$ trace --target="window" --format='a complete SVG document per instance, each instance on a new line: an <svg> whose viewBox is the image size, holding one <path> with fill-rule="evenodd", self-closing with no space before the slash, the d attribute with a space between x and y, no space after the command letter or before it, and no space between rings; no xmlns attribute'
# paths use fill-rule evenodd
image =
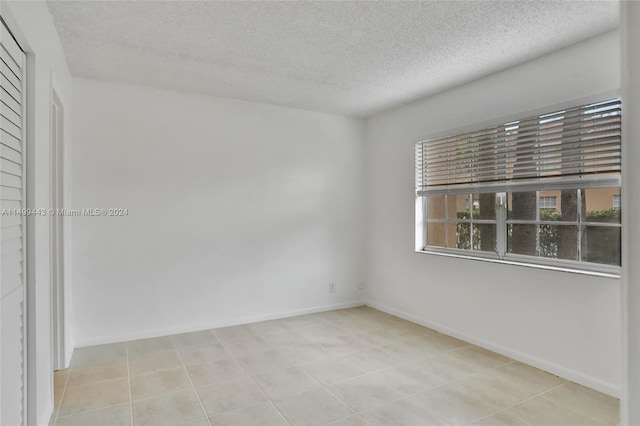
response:
<svg viewBox="0 0 640 426"><path fill-rule="evenodd" d="M612 197L612 208L615 209L619 209L621 208L621 204L620 195L618 194L614 194Z"/></svg>
<svg viewBox="0 0 640 426"><path fill-rule="evenodd" d="M416 144L417 250L422 251L578 270L615 274L619 274L621 237L620 202L621 132L621 102L614 99L527 118L468 133L421 141Z"/></svg>
<svg viewBox="0 0 640 426"><path fill-rule="evenodd" d="M539 202L539 208L541 209L545 209L556 210L557 208L557 196L542 196L541 194Z"/></svg>

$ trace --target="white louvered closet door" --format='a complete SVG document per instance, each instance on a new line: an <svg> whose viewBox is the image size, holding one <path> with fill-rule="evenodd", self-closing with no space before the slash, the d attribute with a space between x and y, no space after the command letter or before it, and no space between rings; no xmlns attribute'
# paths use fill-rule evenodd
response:
<svg viewBox="0 0 640 426"><path fill-rule="evenodd" d="M1 241L0 256L0 321L0 426L19 426L24 424L25 406L24 388L25 352L24 338L25 322L25 221L18 210L25 208L24 177L24 133L23 129L25 58L24 54L2 21L0 25L0 209L0 237ZM18 214L10 214L13 210Z"/></svg>

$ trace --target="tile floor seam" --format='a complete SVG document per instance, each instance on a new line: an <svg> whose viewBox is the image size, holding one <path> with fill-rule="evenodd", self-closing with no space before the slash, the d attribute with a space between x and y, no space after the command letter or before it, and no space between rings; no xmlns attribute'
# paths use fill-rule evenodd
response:
<svg viewBox="0 0 640 426"><path fill-rule="evenodd" d="M458 389L465 392L470 394L475 397L489 403L494 404L484 399L477 395L459 387L455 383L472 376L481 374L482 373L486 373L491 375L494 377L500 378L519 388L520 389L528 391L525 387L508 378L502 377L495 375L491 374L491 371L517 362L518 361L512 361L512 362L489 368L486 368L481 370L459 378L447 383L448 384L452 384ZM528 397L514 404L515 405L519 404L519 403L538 396L542 396L543 394L566 385L571 382L566 380L547 372L543 370L539 370L541 371L563 380L563 383L553 386L538 393L532 397Z"/></svg>
<svg viewBox="0 0 640 426"><path fill-rule="evenodd" d="M512 361L512 362L484 370L483 371L495 377L503 379L518 387L525 389L522 385L517 383L513 380L507 377L492 374L491 372L496 370L507 365L514 364L519 361ZM555 375L544 370L537 369L544 373L550 375L563 381L560 385L555 386L548 389L554 389L565 385L571 382L567 381L569 380L564 379L559 376ZM521 363L521 364L528 365L528 364ZM542 392L546 392L546 390Z"/></svg>
<svg viewBox="0 0 640 426"><path fill-rule="evenodd" d="M394 387L382 380L372 375L374 374L393 367L407 363L415 366L423 372L434 375L428 371L414 364L420 361L409 361L399 360L402 361L398 364L389 365L376 370L368 371L361 370L362 374L333 382L327 385L322 384L318 381L319 384L324 387L331 386L359 377L366 376L370 376L388 386L398 392ZM343 359L350 354L345 354L341 355L331 356L322 359L296 364L283 369L294 368L300 368L308 375L317 381L314 377L307 373L303 366L306 365L322 361L328 359L336 359L338 358ZM434 388L446 385L478 373L477 371L469 374L441 384L432 388ZM423 391L418 391L407 395L408 396L413 396ZM381 347L377 345L365 350L369 350ZM253 375L249 374L250 377L266 373L257 373ZM284 354L282 355L294 362L296 361L293 361ZM327 389L333 396L333 393L327 388ZM356 351L352 353L362 352L360 351ZM498 367L490 367L494 369ZM503 364L499 366L506 365L507 364ZM429 358L427 357L421 360ZM485 369L481 370L482 371L487 370Z"/></svg>
<svg viewBox="0 0 640 426"><path fill-rule="evenodd" d="M322 383L317 380L312 376L305 371L305 374L309 375L311 377L319 383L322 388L332 396L342 403L347 408L352 411L352 413L349 417L352 415L359 414L351 407L341 398L329 389L328 387L329 386ZM335 421L339 419L336 419L332 421ZM359 377L361 376L357 376L355 377Z"/></svg>
<svg viewBox="0 0 640 426"><path fill-rule="evenodd" d="M408 394L403 394L399 391L398 391L393 387L382 380L372 375L374 372L365 374L365 376L369 376L373 379L380 382L394 391L403 395L401 397L394 400L383 403L379 405L368 408L366 410L358 411L354 410L356 415L360 415L365 412L380 408L393 403L413 397L422 392L420 391ZM431 413L439 417L442 417L435 413ZM356 377L362 377L361 375ZM355 379L355 377L350 379ZM431 411L427 409L427 411Z"/></svg>
<svg viewBox="0 0 640 426"><path fill-rule="evenodd" d="M308 363L296 364L291 367L286 368L300 368L303 372L314 380L323 388L330 394L341 402L349 409L353 411L353 412L349 417L353 415L359 415L360 413L347 404L345 401L329 389L328 386L332 386L346 381L360 377L369 376L378 381L379 381L393 390L399 393L394 388L383 381L371 375L372 374L385 369L393 367L394 366L388 366L371 372L367 372L361 369L362 374L328 384L328 385L323 384L308 373L301 366L303 365L321 361L328 358L325 358L320 360L312 361ZM343 358L347 355L339 355L334 357L327 357L330 358ZM303 393L310 390L306 390L298 393ZM378 406L373 408L379 408ZM400 400L404 398L404 397L399 399ZM339 420L337 419L332 421Z"/></svg>
<svg viewBox="0 0 640 426"><path fill-rule="evenodd" d="M70 385L68 384L65 389L76 388L84 386L87 386L99 383L107 382L111 382L119 380L123 380L126 379L126 375L123 375L116 377L97 380L91 381L84 383Z"/></svg>
<svg viewBox="0 0 640 426"><path fill-rule="evenodd" d="M130 418L130 422L131 426L134 426L133 402L132 393L132 387L130 370L129 365L129 357L128 346L129 346L127 342L125 342L125 350L126 358L127 372L128 384L129 398Z"/></svg>
<svg viewBox="0 0 640 426"><path fill-rule="evenodd" d="M442 384L437 386L438 387L453 383L468 377L502 367L506 365L509 365L517 361L511 361L511 362L492 367L483 367L476 371L469 373L448 381ZM425 372L440 378L440 377L436 375L430 371L416 364L419 362L424 361L432 357L427 357L416 361L412 362L416 367ZM457 358L449 357L455 359ZM467 361L461 361L466 362Z"/></svg>
<svg viewBox="0 0 640 426"><path fill-rule="evenodd" d="M397 364L387 365L387 366L371 371L367 371L361 370L362 374L333 382L327 385L317 382L334 396L344 403L344 402L326 387L330 385L335 385L358 377L369 376L372 378L381 382L395 391L401 393L395 387L381 379L374 376L374 374L399 365L408 364L412 364L425 373L432 374L428 371L415 364L420 361L406 361L396 357L401 361ZM508 365L513 363L516 361L509 361L509 362L492 367L484 367L477 371L457 378L432 387L432 389L452 384L457 381L475 375L479 373ZM311 364L322 361L322 359L293 365L285 368L301 368L307 375L311 375L302 367L305 365ZM453 359L467 363L467 362L451 356L446 353L463 349L469 345L459 348L438 352L438 353L446 355ZM338 358L350 361L344 358L352 353L363 352L357 350L356 351L334 356L330 356L327 358ZM365 350L380 349L387 353L379 343ZM406 397L414 396L424 391L418 391L405 394L403 395ZM283 354L287 358L295 363L292 359ZM255 373L254 376L266 373ZM430 358L430 356L426 356L423 360ZM477 398L483 401L485 399ZM253 375L249 374L250 378ZM311 376L314 380L316 379L312 376ZM379 408L379 406L372 409ZM358 415L358 412L354 413ZM389 355L396 356L392 354L391 354ZM243 365L238 361L239 364Z"/></svg>
<svg viewBox="0 0 640 426"><path fill-rule="evenodd" d="M184 363L173 338L173 336L169 336L177 356L182 366L182 368L188 379L192 389L196 397L202 411L209 426L212 426L206 410L198 392L193 382L186 366Z"/></svg>
<svg viewBox="0 0 640 426"><path fill-rule="evenodd" d="M385 385L397 392L402 393L385 381L374 376L375 373L394 367L399 364L394 364L356 376L339 381L330 384L333 385L340 383L359 377L368 376L383 383ZM358 411L354 410L340 398L327 389L333 395L354 411L356 415L360 415L365 412L380 408L387 405L416 396L424 391L420 391L404 394L402 398L373 407L363 411ZM455 379L437 386L432 387L432 389L453 384L457 381L484 372L517 362L513 360L492 367L484 367L477 371ZM441 351L438 353L460 361L459 359L449 355L447 352L451 352L463 349L471 345L466 346L449 350ZM526 401L549 391L565 385L566 383L560 385L549 389L539 394L520 401L512 405L513 406ZM463 391L480 400L495 406L495 404L489 402L478 396L463 390ZM480 421L492 415L510 408L511 406L482 418L476 419L475 422ZM446 422L447 420L440 415L427 410ZM377 348L382 348L382 345L375 345L367 350ZM405 363L414 364L418 362L403 361L401 364ZM335 358L343 358L348 355L340 355ZM416 365L417 368L428 373L429 372ZM299 367L305 364L298 364L294 367ZM431 358L428 356L422 360ZM322 383L321 386L325 387ZM318 361L312 361L311 363Z"/></svg>
<svg viewBox="0 0 640 426"><path fill-rule="evenodd" d="M557 403L564 408L569 410L575 413L582 415L582 416L603 424L607 424L606 423L598 419L586 414L582 412L577 411L575 408L563 403L559 402ZM554 400L542 394L541 397L551 402L554 402ZM562 386L559 386L553 389L551 389L548 391L554 390L569 384L569 382L567 382L562 384Z"/></svg>
<svg viewBox="0 0 640 426"><path fill-rule="evenodd" d="M341 417L337 419L329 421L329 422L321 424L320 426L329 426L334 423L340 421L345 420L347 419L355 416L360 418L361 420L365 422L365 424L371 426L371 423L370 423L358 413L354 413L347 416Z"/></svg>
<svg viewBox="0 0 640 426"><path fill-rule="evenodd" d="M459 348L448 351L443 352L441 353L448 357L472 366L474 366L474 365L465 360L456 357L451 355L452 352L455 352L465 348ZM505 366L516 362L515 360L511 359L509 361L496 365L489 367L482 367L482 370L487 370ZM507 358L506 356L493 352L500 356Z"/></svg>
<svg viewBox="0 0 640 426"><path fill-rule="evenodd" d="M113 382L119 380L123 380L127 379L127 375L121 375L123 376L113 378L109 378L105 379L91 381L84 383L76 384L72 385L68 385L65 387L65 391L67 390L76 388L84 386L88 386L101 383L109 382Z"/></svg>
<svg viewBox="0 0 640 426"><path fill-rule="evenodd" d="M411 396L406 395L401 398L382 404L378 406L372 407L362 411L356 413L364 419L362 414L396 403L405 400L410 400ZM425 407L421 404L418 405L426 411L442 420L446 423L451 423L439 414L434 412L431 410Z"/></svg>
<svg viewBox="0 0 640 426"><path fill-rule="evenodd" d="M425 389L427 390L422 390L405 393L399 390L398 390L392 385L383 379L380 378L375 376L374 373L376 373L388 369L386 368L384 369L375 371L367 374L368 375L393 389L395 391L402 394L406 397L412 397L425 392L431 390L438 388L445 385L446 384L442 384L435 386L430 386L432 387ZM392 368L394 367L389 367Z"/></svg>
<svg viewBox="0 0 640 426"><path fill-rule="evenodd" d="M245 367L237 360L235 355L229 351L224 342L220 339L219 339L224 349L232 356L234 360L247 375L247 376L258 390L262 393L265 398L278 413L287 424L292 425L279 409L268 396L265 391L261 388L249 373ZM212 425L208 414L205 409L206 415L210 425ZM263 401L251 405L255 405L265 402ZM211 331L215 336L215 333L212 329ZM269 342L267 341L268 344L272 346Z"/></svg>
<svg viewBox="0 0 640 426"><path fill-rule="evenodd" d="M63 416L58 416L58 419L63 419L79 415L83 415L83 414L95 412L110 408L125 405L130 403L128 402L122 402L120 403L114 404L106 406L95 408L90 409L88 410L77 412Z"/></svg>
<svg viewBox="0 0 640 426"><path fill-rule="evenodd" d="M496 405L481 398L467 391L456 386L453 387L460 392L480 401L485 403L493 407L497 407ZM462 423L465 425L469 424L473 424L487 417L485 416L482 417L479 417L468 422ZM451 385L451 382L432 388L430 391L435 390L439 388ZM419 392L410 396L415 399L418 395L426 392ZM439 416L448 422L450 421L443 416ZM417 402L422 406L423 406L421 402Z"/></svg>
<svg viewBox="0 0 640 426"><path fill-rule="evenodd" d="M546 393L562 387L568 383L563 383L548 389L521 400L508 406L493 412L488 415L483 417L476 420L475 423L482 421L490 417L506 411L518 405L538 397L542 396ZM477 395L472 395L481 400L489 403L495 405Z"/></svg>
<svg viewBox="0 0 640 426"><path fill-rule="evenodd" d="M173 395L191 390L188 388L181 388L183 389L173 390L169 391L151 395L150 396L146 396L143 398L131 399L132 403L142 402L143 401L147 401L151 399ZM117 404L115 405L119 405L121 404Z"/></svg>
<svg viewBox="0 0 640 426"><path fill-rule="evenodd" d="M69 417L74 415L78 415L89 412L96 411L102 409L124 404L127 402L121 402L119 403L87 410L83 410L71 413L63 416L57 415L55 419ZM85 386L90 386L101 383L110 382L120 381L126 379L123 377L118 377L118 378L102 380L79 385L65 386L65 395L69 387L74 388ZM62 400L59 407L62 408Z"/></svg>
<svg viewBox="0 0 640 426"><path fill-rule="evenodd" d="M55 418L53 422L53 426L55 426L57 422L64 398L66 390L71 374L72 369L71 364L69 368L69 373L68 373L64 383L62 393L60 399L60 400L57 405L57 407L54 407L54 412L53 414ZM55 376L54 377L54 390L55 388ZM55 374L55 370L54 373Z"/></svg>
<svg viewBox="0 0 640 426"><path fill-rule="evenodd" d="M100 361L96 361L85 364L79 365L77 365L73 368L77 369L88 367L93 367L108 363L112 363L114 362L126 360L127 358L126 353L125 356ZM121 343L127 345L125 344L132 341L124 341L122 342L117 342L108 344L106 345L119 344ZM82 347L80 348L76 348L75 350L83 349L88 347ZM71 364L69 368L72 368L72 367Z"/></svg>
<svg viewBox="0 0 640 426"><path fill-rule="evenodd" d="M370 373L363 371L362 374L339 381L330 383L328 386L322 383L306 371L302 366L308 364L312 364L326 359L337 358L342 358L347 355L340 355L333 357L329 357L318 360L297 364L290 358L283 354L283 355L294 363L292 366L283 369L296 368L301 370L308 376L318 383L318 385L343 404L353 412L348 416L342 418L350 417L354 415L359 415L359 413L346 403L343 399L338 396L328 388L329 385L333 385L358 377L366 376ZM285 395L281 397L304 393L310 391L310 388L301 392ZM265 393L265 396L269 401L274 402ZM340 419L335 419L325 424L329 424ZM254 375L264 374L266 373L258 373ZM280 411L276 405L276 409L280 412ZM257 387L264 393L259 386ZM249 375L253 380L252 375ZM281 414L284 418L285 415ZM367 424L371 424L368 421Z"/></svg>
<svg viewBox="0 0 640 426"><path fill-rule="evenodd" d="M171 370L178 369L182 367L182 365L178 366L168 367L163 367L149 371L141 373L133 374L131 374L130 378L139 378L140 376L149 375L159 372L165 372ZM195 365L199 365L197 364L191 364L188 366Z"/></svg>

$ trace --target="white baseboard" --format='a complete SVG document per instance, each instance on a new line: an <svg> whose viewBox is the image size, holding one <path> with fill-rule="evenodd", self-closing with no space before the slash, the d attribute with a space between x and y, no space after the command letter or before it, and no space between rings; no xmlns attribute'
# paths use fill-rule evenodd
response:
<svg viewBox="0 0 640 426"><path fill-rule="evenodd" d="M526 354L485 340L474 337L434 322L416 316L375 301L366 301L366 305L376 309L407 320L435 330L442 333L465 341L535 367L568 380L596 390L614 397L619 398L620 394L620 389L617 385L603 381L585 374Z"/></svg>
<svg viewBox="0 0 640 426"><path fill-rule="evenodd" d="M77 344L76 348L95 345L121 342L146 338L160 337L170 335L223 327L245 324L269 320L278 319L301 315L361 306L365 305L364 301L354 301L297 309L281 312L213 321L212 322L177 326L177 327L152 330L130 333L125 333L106 337L94 338L80 340Z"/></svg>

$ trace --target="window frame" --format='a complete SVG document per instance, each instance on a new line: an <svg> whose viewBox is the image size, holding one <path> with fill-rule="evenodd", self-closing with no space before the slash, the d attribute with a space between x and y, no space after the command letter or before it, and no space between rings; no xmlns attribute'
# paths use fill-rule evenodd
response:
<svg viewBox="0 0 640 426"><path fill-rule="evenodd" d="M594 263L590 262L548 258L535 256L507 253L507 208L496 208L496 252L487 252L453 248L427 246L427 196L421 196L415 193L415 251L419 253L465 259L559 271L612 278L620 278L622 266ZM602 93L516 113L500 118L465 125L437 132L418 138L412 146L421 141L440 138L457 134L462 134L519 120L525 117L547 114L551 111L561 110L620 97L620 93L616 90ZM621 176L616 177L609 177L585 178L578 189L619 188L623 192ZM468 192L473 195L483 192L495 193L497 197L496 204L503 202L506 206L507 193L499 191L489 191L491 184L470 185L478 188L473 188ZM532 184L531 191L537 191L536 199L540 198L539 191L543 191L567 189L562 182L545 186ZM539 203L536 202L536 223L539 222ZM500 195L504 196L503 201L497 201ZM622 227L621 223L617 226Z"/></svg>

